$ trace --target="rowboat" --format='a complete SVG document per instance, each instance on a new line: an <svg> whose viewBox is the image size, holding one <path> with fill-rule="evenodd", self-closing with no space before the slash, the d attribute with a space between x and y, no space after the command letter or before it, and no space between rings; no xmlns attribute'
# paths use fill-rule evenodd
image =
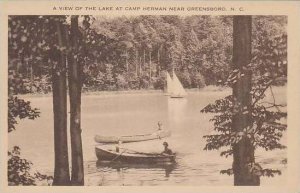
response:
<svg viewBox="0 0 300 193"><path fill-rule="evenodd" d="M133 135L127 136L107 136L95 135L94 140L98 143L117 143L120 141L123 143L134 142L151 140L165 138L165 137L169 137L171 135L171 131L170 131L159 130L155 132L150 134Z"/></svg>
<svg viewBox="0 0 300 193"><path fill-rule="evenodd" d="M156 153L148 153L138 152L130 150L124 148L120 148L118 153L115 149L110 148L106 148L102 146L96 146L95 148L95 152L98 159L98 160L102 161L119 162L127 163L146 164L161 164L174 163L175 159L175 154L171 155L160 154Z"/></svg>
<svg viewBox="0 0 300 193"><path fill-rule="evenodd" d="M142 163L132 163L122 162L116 161L118 162L104 161L98 160L96 163L96 167L100 169L103 168L109 167L113 169L129 168L140 169L144 169L159 168L164 169L173 170L177 167L177 163L175 162L158 163L154 164Z"/></svg>

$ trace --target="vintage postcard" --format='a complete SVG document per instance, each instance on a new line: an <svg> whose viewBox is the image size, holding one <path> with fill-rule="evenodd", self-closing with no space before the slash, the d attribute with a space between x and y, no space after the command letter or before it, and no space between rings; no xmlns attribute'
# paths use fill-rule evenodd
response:
<svg viewBox="0 0 300 193"><path fill-rule="evenodd" d="M299 143L300 135L300 35L300 3L296 1L98 1L4 1L0 1L1 75L1 184L0 192L6 193L29 192L229 192L275 192L295 193L300 191Z"/></svg>

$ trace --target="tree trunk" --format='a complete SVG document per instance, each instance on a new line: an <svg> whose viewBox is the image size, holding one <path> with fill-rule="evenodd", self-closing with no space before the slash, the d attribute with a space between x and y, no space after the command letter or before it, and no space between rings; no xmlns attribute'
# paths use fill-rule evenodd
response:
<svg viewBox="0 0 300 193"><path fill-rule="evenodd" d="M129 69L128 62L128 54L127 49L125 49L125 53L126 59L125 57L126 62L125 60L126 64L126 71L127 73Z"/></svg>
<svg viewBox="0 0 300 193"><path fill-rule="evenodd" d="M151 51L149 51L149 79L151 83L151 75L152 77L151 72L151 61L152 63L151 58Z"/></svg>
<svg viewBox="0 0 300 193"><path fill-rule="evenodd" d="M143 75L142 74L142 65L141 67L142 60L140 56L139 61L139 76Z"/></svg>
<svg viewBox="0 0 300 193"><path fill-rule="evenodd" d="M135 66L135 71L136 69L135 73L137 78L138 74L138 51L136 48L136 53L135 57L136 55Z"/></svg>
<svg viewBox="0 0 300 193"><path fill-rule="evenodd" d="M54 139L55 157L55 161L54 178L53 185L69 185L70 183L69 165L68 160L68 154L67 131L67 98L66 75L66 58L65 54L58 50L54 50L53 59L58 63L53 65L52 72L53 101L54 125ZM57 31L58 39L58 43L60 47L64 46L63 34L65 30L64 26L60 22L56 22Z"/></svg>
<svg viewBox="0 0 300 193"><path fill-rule="evenodd" d="M146 55L145 48L143 51L143 68L145 69Z"/></svg>
<svg viewBox="0 0 300 193"><path fill-rule="evenodd" d="M31 94L33 91L34 77L33 74L33 67L32 62L31 60L30 67L30 88Z"/></svg>
<svg viewBox="0 0 300 193"><path fill-rule="evenodd" d="M184 68L184 64L183 57L181 54L180 58L181 62L181 68Z"/></svg>
<svg viewBox="0 0 300 193"><path fill-rule="evenodd" d="M251 16L234 16L233 21L233 59L234 69L238 69L240 72L238 75L237 82L233 86L233 96L235 100L234 105L238 111L233 117L232 124L233 122L233 131L238 133L242 133L244 128L250 126L252 122L251 113L251 97L250 93L251 89L251 71L246 69L246 65L250 63L251 59ZM254 152L254 148L249 138L245 134L240 141L233 146L233 163L234 181L234 185L241 186L252 186L259 185L260 181L259 176L252 174L249 170L249 165L255 163ZM248 113L243 113L247 108Z"/></svg>
<svg viewBox="0 0 300 193"><path fill-rule="evenodd" d="M72 168L71 185L84 185L84 178L83 157L82 147L81 130L81 94L82 82L81 78L82 74L82 66L79 59L78 52L78 45L79 41L78 37L79 35L78 20L78 16L71 16L71 27L70 40L72 51L68 58L69 76L68 75L69 85L70 107L70 131L71 141L72 163Z"/></svg>
<svg viewBox="0 0 300 193"><path fill-rule="evenodd" d="M157 73L157 76L161 75L160 74L160 51L159 53L160 48L159 46L157 53L157 71L156 69Z"/></svg>

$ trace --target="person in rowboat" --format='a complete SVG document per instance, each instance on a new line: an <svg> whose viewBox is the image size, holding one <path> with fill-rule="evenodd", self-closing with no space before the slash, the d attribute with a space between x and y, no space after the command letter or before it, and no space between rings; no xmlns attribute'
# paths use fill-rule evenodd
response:
<svg viewBox="0 0 300 193"><path fill-rule="evenodd" d="M118 144L116 146L116 152L120 152L121 144L122 146L122 141L120 140L118 140Z"/></svg>
<svg viewBox="0 0 300 193"><path fill-rule="evenodd" d="M164 150L161 154L166 155L173 155L173 154L172 150L168 148L168 143L167 142L163 142Z"/></svg>

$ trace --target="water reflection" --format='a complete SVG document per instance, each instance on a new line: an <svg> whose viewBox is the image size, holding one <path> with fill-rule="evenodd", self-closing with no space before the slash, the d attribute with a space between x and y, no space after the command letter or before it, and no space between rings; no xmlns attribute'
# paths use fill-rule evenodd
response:
<svg viewBox="0 0 300 193"><path fill-rule="evenodd" d="M114 170L122 176L123 176L123 171L126 170L132 170L130 169L139 170L146 170L144 169L151 170L164 170L165 172L165 177L170 177L171 172L177 168L177 163L161 164L144 164L138 163L140 164L130 163L117 162L103 161L99 161L99 159L96 163L96 165L97 169L101 171L105 169L112 169Z"/></svg>
<svg viewBox="0 0 300 193"><path fill-rule="evenodd" d="M185 98L168 98L168 114L169 122L173 123L177 123L182 122L182 118L184 117L186 109L187 103L187 99Z"/></svg>
<svg viewBox="0 0 300 193"><path fill-rule="evenodd" d="M219 171L231 167L233 159L228 159L219 156L220 151L202 151L206 143L202 136L211 133L213 126L209 120L212 115L199 113L199 110L220 97L226 96L229 92L207 92L191 93L184 99L172 99L165 96L152 94L146 95L127 95L120 94L112 96L91 95L83 96L82 105L82 124L83 130L82 134L85 170L86 184L93 186L97 185L114 186L119 185L150 186L199 185L212 186L219 185L226 186L232 185L233 180L232 176L220 175ZM157 121L161 121L166 130L171 130L171 137L157 140L126 144L122 144L122 147L143 152L161 152L163 149L162 142L167 141L171 150L177 154L176 161L178 165L168 166L131 165L105 164L96 164L95 145L94 138L95 134L111 136L130 135L150 133L157 129ZM38 170L49 175L53 175L54 158L53 145L53 115L51 103L51 97L29 98L33 106L39 107L43 115L34 121L28 120L21 121L16 131L10 134L8 139L10 148L16 145L22 147L22 154L34 163ZM257 150L257 161L262 163L266 167L282 169L284 175L274 178L262 178L262 185L268 184L273 185L284 185L287 178L286 166L281 165L280 160L286 159L286 150L270 151ZM278 98L285 99L285 89ZM43 129L39 128L42 124Z"/></svg>

